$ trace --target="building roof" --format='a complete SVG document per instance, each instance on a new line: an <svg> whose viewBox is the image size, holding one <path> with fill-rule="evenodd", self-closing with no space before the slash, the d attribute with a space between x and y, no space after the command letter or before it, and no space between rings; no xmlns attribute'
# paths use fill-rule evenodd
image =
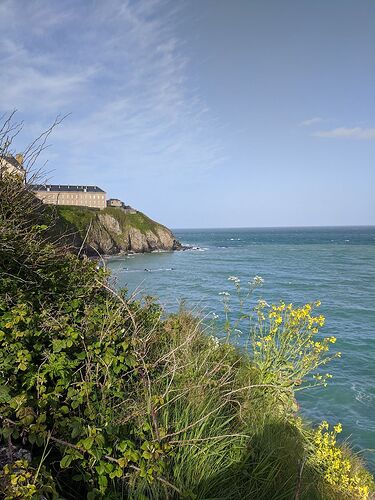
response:
<svg viewBox="0 0 375 500"><path fill-rule="evenodd" d="M29 188L34 191L39 191L62 192L85 192L102 193L106 192L100 188L96 186L74 185L60 185L38 184L33 185L29 185Z"/></svg>
<svg viewBox="0 0 375 500"><path fill-rule="evenodd" d="M16 158L10 155L4 155L0 156L0 161L3 160L16 168L21 171L23 171L25 170L23 166L20 164Z"/></svg>

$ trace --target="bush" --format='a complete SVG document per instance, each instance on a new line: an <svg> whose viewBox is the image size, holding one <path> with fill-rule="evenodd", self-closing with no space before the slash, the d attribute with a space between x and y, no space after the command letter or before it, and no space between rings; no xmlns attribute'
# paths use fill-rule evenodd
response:
<svg viewBox="0 0 375 500"><path fill-rule="evenodd" d="M75 256L53 239L51 212L36 202L23 186L9 177L0 180L0 376L0 406L1 434L8 451L8 458L0 477L0 493L7 498L59 498L171 498L220 499L358 498L369 498L374 489L373 481L361 465L337 445L335 435L312 430L304 425L296 414L293 395L310 372L329 359L326 353L330 340L315 340L316 330L323 322L322 316L313 316L311 306L296 308L282 304L271 306L261 304L252 312L243 312L239 320L249 323L249 349L237 349L228 341L240 323L231 324L227 301L226 341L215 338L220 325L206 324L182 309L178 314L167 315L151 300L135 301L110 288L106 271L98 270L95 262ZM15 451L22 445L31 451L31 462L17 461ZM313 383L326 383L319 374Z"/></svg>

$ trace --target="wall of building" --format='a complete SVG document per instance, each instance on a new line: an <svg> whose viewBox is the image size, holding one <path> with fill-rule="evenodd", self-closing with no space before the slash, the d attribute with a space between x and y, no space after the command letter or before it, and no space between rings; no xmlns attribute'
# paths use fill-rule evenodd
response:
<svg viewBox="0 0 375 500"><path fill-rule="evenodd" d="M16 175L22 179L23 181L25 178L26 173L25 171L21 166L18 168L12 164L8 162L5 158L0 158L0 176L4 174L4 173L7 174Z"/></svg>
<svg viewBox="0 0 375 500"><path fill-rule="evenodd" d="M84 206L102 209L106 207L106 193L102 192L75 192L61 191L57 192L53 191L34 191L35 196L47 204L62 205Z"/></svg>
<svg viewBox="0 0 375 500"><path fill-rule="evenodd" d="M107 202L107 206L112 207L121 207L123 206L123 202L121 200L115 199L109 199Z"/></svg>

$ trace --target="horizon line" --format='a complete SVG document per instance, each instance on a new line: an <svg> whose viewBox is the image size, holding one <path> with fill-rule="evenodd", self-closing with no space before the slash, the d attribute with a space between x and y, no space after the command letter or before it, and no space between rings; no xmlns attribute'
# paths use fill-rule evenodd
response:
<svg viewBox="0 0 375 500"><path fill-rule="evenodd" d="M355 224L347 225L307 225L303 226L299 225L293 226L244 226L210 227L171 227L172 231L185 230L220 230L233 229L296 229L319 228L375 228L375 224Z"/></svg>

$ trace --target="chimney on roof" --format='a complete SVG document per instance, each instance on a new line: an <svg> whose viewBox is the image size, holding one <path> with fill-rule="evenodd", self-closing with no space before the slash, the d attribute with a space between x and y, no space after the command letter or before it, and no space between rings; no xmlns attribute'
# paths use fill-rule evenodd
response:
<svg viewBox="0 0 375 500"><path fill-rule="evenodd" d="M22 166L24 161L24 155L21 153L17 153L19 154L16 154L15 158L20 165Z"/></svg>

